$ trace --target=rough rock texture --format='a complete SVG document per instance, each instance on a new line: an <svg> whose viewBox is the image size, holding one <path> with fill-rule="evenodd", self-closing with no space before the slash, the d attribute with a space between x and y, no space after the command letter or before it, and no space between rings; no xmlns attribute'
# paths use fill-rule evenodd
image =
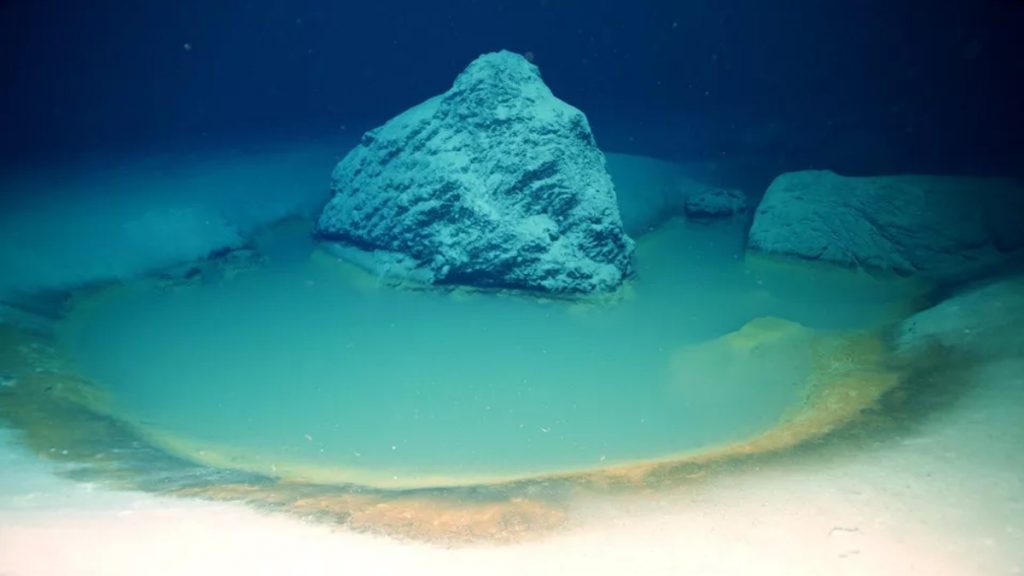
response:
<svg viewBox="0 0 1024 576"><path fill-rule="evenodd" d="M322 212L317 229L319 237L335 242L338 254L367 266L382 276L410 277L423 282L517 288L556 293L582 293L615 289L629 272L633 243L623 230L612 183L583 113L553 96L532 64L517 54L503 52L481 55L460 74L450 90L403 113L364 135L362 142L337 165L333 174L333 197Z"/></svg>
<svg viewBox="0 0 1024 576"><path fill-rule="evenodd" d="M748 238L748 248L757 251L826 261L846 266L887 271L936 279L962 279L985 270L1012 256L1019 256L1024 245L1024 188L1014 181L998 179L922 176L843 177L829 171L805 171L780 175L771 185L757 210Z"/></svg>
<svg viewBox="0 0 1024 576"><path fill-rule="evenodd" d="M706 191L688 196L684 204L684 212L688 218L700 221L709 221L725 219L747 213L748 205L746 197L743 193L737 190L725 189L711 189Z"/></svg>

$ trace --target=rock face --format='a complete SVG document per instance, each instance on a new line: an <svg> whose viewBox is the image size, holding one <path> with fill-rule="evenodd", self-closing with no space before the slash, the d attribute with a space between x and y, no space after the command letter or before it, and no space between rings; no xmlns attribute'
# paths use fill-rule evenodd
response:
<svg viewBox="0 0 1024 576"><path fill-rule="evenodd" d="M333 197L324 209L317 225L317 235L336 244L336 252L385 276L411 277L421 282L514 288L556 293L582 293L611 290L619 286L629 271L633 243L623 230L612 183L583 113L553 96L535 67L519 55L504 51L480 56L459 75L450 90L405 112L365 134L360 144L335 167L332 179Z"/></svg>
<svg viewBox="0 0 1024 576"><path fill-rule="evenodd" d="M688 196L684 204L684 212L688 218L700 221L710 221L726 219L747 213L748 207L746 196L738 190L724 189L711 189L706 191Z"/></svg>
<svg viewBox="0 0 1024 576"><path fill-rule="evenodd" d="M780 175L771 185L757 210L748 238L748 247L756 251L830 262L846 266L886 271L935 279L962 279L978 273L1012 256L1020 255L1024 244L1024 188L1011 180L930 176L843 177L828 171L806 171Z"/></svg>

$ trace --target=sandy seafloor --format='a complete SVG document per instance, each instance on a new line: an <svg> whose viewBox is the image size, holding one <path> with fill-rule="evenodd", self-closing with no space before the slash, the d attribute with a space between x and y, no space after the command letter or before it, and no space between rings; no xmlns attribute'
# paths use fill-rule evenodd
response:
<svg viewBox="0 0 1024 576"><path fill-rule="evenodd" d="M1024 570L1024 498L1019 449L1024 441L1024 360L996 361L971 375L979 385L956 406L910 433L862 451L825 458L801 459L698 486L579 500L572 523L558 533L527 543L444 548L345 531L283 515L258 512L243 505L202 503L106 490L55 478L50 468L12 444L10 434L3 434L0 491L0 575L348 574L768 574L788 575L867 574L978 575L1017 574Z"/></svg>
<svg viewBox="0 0 1024 576"><path fill-rule="evenodd" d="M112 490L99 485L74 482L60 475L62 465L41 460L18 443L16 431L0 430L0 575L341 574L759 574L798 575L865 574L990 575L1024 572L1024 407L1024 353L1019 329L987 334L1000 342L974 337L979 316L970 311L964 325L948 327L956 346L981 358L956 377L965 383L962 394L887 435L874 437L870 442L839 443L770 460L761 468L744 468L667 488L613 492L583 492L572 499L568 525L558 531L514 544L480 544L446 547L354 532L294 516L261 511L242 504L204 502ZM182 227L209 226L191 205ZM132 253L122 263L131 273L144 256ZM231 228L217 227L216 233L229 238ZM96 272L85 263L76 275ZM96 262L112 267L110 258ZM49 281L46 273L33 279Z"/></svg>

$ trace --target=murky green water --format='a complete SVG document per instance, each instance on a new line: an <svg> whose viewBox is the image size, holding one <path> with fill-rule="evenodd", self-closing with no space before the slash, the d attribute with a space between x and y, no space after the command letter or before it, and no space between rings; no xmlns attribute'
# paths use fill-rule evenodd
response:
<svg viewBox="0 0 1024 576"><path fill-rule="evenodd" d="M200 283L170 285L145 279L81 298L61 327L61 344L84 374L111 392L113 412L138 426L155 441L192 458L285 477L404 486L472 482L592 468L661 457L748 438L770 427L804 399L810 360L799 344L774 346L704 345L764 316L780 317L820 331L881 325L913 295L909 287L844 271L745 262L743 258L740 226L698 226L676 221L641 239L635 261L637 278L618 300L584 305L499 294L401 291L314 250L302 226L284 226L259 242L268 262L233 274L208 273ZM783 337L788 323L769 324L769 343Z"/></svg>

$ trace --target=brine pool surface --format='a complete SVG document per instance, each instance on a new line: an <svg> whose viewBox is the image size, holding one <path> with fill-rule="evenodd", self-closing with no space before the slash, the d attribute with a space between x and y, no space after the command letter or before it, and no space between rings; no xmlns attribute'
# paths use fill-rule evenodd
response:
<svg viewBox="0 0 1024 576"><path fill-rule="evenodd" d="M267 257L262 265L181 285L142 278L78 297L59 329L59 345L80 372L109 393L109 410L159 445L196 460L288 478L407 487L481 482L591 469L660 458L745 439L771 428L805 399L807 363L799 350L778 354L734 356L700 352L702 344L736 331L756 317L778 317L820 331L868 328L885 324L909 296L903 287L854 272L745 260L741 225L701 225L674 219L638 241L635 277L619 297L603 302L577 303L510 294L406 290L331 258L308 241L308 223L281 225L256 242Z"/></svg>

